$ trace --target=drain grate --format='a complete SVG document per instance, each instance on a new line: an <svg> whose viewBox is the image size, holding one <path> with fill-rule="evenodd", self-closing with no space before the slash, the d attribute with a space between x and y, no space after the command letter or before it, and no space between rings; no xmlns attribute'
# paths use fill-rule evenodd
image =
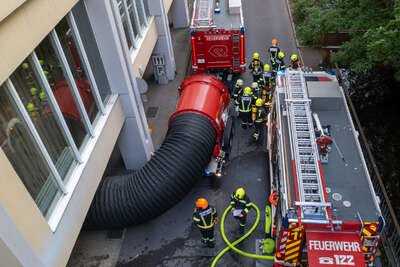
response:
<svg viewBox="0 0 400 267"><path fill-rule="evenodd" d="M148 107L146 113L146 117L149 118L155 118L157 114L159 107L155 106L150 106L152 107Z"/></svg>

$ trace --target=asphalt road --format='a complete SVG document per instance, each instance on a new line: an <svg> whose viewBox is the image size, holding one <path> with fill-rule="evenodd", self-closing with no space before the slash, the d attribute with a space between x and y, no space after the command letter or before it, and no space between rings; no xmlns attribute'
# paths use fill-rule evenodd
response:
<svg viewBox="0 0 400 267"><path fill-rule="evenodd" d="M229 196L238 186L243 186L254 203L263 211L267 202L269 191L268 164L265 144L257 145L249 141L253 130L244 130L240 126L234 128L234 137L232 151L230 160L227 164L222 177L212 181L203 178L183 200L164 214L145 224L127 229L120 254L118 266L186 266L210 266L213 258L225 246L218 229L216 229L217 244L215 249L203 248L200 242L200 232L192 226L191 219L195 200L199 197L206 197L217 209L220 215L229 203ZM249 63L253 52L260 52L262 61L267 62L266 52L272 38L277 38L280 42L280 47L286 54L288 58L296 49L285 1L281 0L243 0L243 5L246 30L246 52ZM222 258L218 266L255 266L255 260L247 259L230 252ZM263 238L263 213L262 213L260 226L251 237L243 242L240 246L243 250L255 253L255 238ZM229 215L226 222L226 230L228 238L234 240L237 235L238 225ZM251 76L247 73L242 76L248 85L251 81ZM252 211L248 218L248 223L253 222L256 213Z"/></svg>

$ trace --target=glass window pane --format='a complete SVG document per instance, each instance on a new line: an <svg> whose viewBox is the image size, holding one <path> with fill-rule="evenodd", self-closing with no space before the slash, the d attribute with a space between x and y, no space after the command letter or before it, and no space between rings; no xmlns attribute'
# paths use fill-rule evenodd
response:
<svg viewBox="0 0 400 267"><path fill-rule="evenodd" d="M137 5L137 9L138 13L141 26L144 27L145 25L146 20L147 22L147 17L145 13L144 8L143 0L138 0L136 4Z"/></svg>
<svg viewBox="0 0 400 267"><path fill-rule="evenodd" d="M128 10L128 11L132 25L134 33L134 37L135 39L138 38L138 27L140 27L141 26L136 24L135 16L135 12L134 10L135 6L132 1L133 0L127 0Z"/></svg>
<svg viewBox="0 0 400 267"><path fill-rule="evenodd" d="M26 125L21 118L18 113L14 103L8 93L8 92L3 84L0 88L0 139L1 147L8 158L17 174L36 203L43 214L46 215L52 204L58 200L61 194L56 184L49 174L50 172L36 145Z"/></svg>
<svg viewBox="0 0 400 267"><path fill-rule="evenodd" d="M148 17L152 16L150 14L149 8L149 4L148 1L150 0L143 0L144 2L145 10L147 18Z"/></svg>
<svg viewBox="0 0 400 267"><path fill-rule="evenodd" d="M86 135L86 132L77 107L72 94L62 70L61 63L58 59L53 48L49 37L46 37L35 50L44 72L50 85L54 95L61 110L77 146L80 147ZM85 86L78 87L81 91L85 90Z"/></svg>
<svg viewBox="0 0 400 267"><path fill-rule="evenodd" d="M106 103L111 91L105 70L104 66L94 35L91 25L89 21L86 9L83 1L79 1L73 9L72 12L75 19L84 48L89 62L101 97L104 103Z"/></svg>
<svg viewBox="0 0 400 267"><path fill-rule="evenodd" d="M128 46L129 49L132 48L132 41L129 34L128 23L127 18L124 11L122 0L117 0L117 3L123 26L124 31Z"/></svg>
<svg viewBox="0 0 400 267"><path fill-rule="evenodd" d="M27 110L49 154L61 177L65 178L70 167L75 165L76 163L74 159L72 149L67 144L59 125L51 108L48 102L46 93L39 83L28 61L24 61L10 77L19 96Z"/></svg>
<svg viewBox="0 0 400 267"><path fill-rule="evenodd" d="M85 74L83 63L80 57L78 49L71 30L65 18L60 21L60 22L55 28L71 71L74 77L75 81L80 93L81 98L83 102L87 113L91 122L93 122L98 112L97 106L94 100L94 97L92 92L92 88L86 73Z"/></svg>

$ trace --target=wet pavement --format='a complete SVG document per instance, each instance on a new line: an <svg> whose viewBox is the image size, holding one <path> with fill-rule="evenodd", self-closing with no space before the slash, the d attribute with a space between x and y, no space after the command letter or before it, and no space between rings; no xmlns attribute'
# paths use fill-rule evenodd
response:
<svg viewBox="0 0 400 267"><path fill-rule="evenodd" d="M218 228L215 233L217 246L213 249L203 247L200 241L200 233L193 225L191 219L195 200L199 197L205 197L216 207L220 217L229 203L229 195L238 187L244 187L252 201L258 206L261 212L261 218L260 223L255 232L239 246L243 250L255 253L255 239L264 238L264 210L267 203L269 192L268 161L266 150L265 130L263 144L256 145L251 140L252 129L242 129L237 118L234 130L233 146L230 159L226 165L222 176L213 180L205 177L199 180L197 184L183 200L164 214L142 225L126 229L124 238L117 266L123 267L144 266L209 266L217 253L225 247ZM268 63L266 52L271 40L275 38L279 39L281 48L286 54L288 59L291 53L297 52L286 5L284 1L262 0L243 1L244 16L247 34L246 47L247 60L249 63L253 52L259 52L264 63ZM227 252L216 266L255 266L255 260L242 257L233 252ZM238 223L229 215L226 220L225 227L228 238L233 241L238 237ZM251 211L248 217L248 229L255 218L255 212ZM243 77L245 85L250 84L251 80L249 73L245 73Z"/></svg>
<svg viewBox="0 0 400 267"><path fill-rule="evenodd" d="M199 197L205 197L216 207L220 217L229 203L229 196L238 187L244 187L252 201L258 206L261 212L261 218L260 223L255 232L238 247L248 252L255 253L255 239L264 238L264 211L269 194L268 160L266 149L266 130L264 136L263 144L254 144L251 140L252 129L242 129L237 118L230 159L227 163L221 177L211 180L205 177L200 179L196 185L186 197L176 205L160 216L144 224L124 229L124 235L113 249L120 249L117 265L121 267L174 266L209 266L216 255L225 245L220 235L219 225L216 230L216 245L214 249L204 248L200 241L200 234L191 221L195 200ZM251 62L251 57L254 52L260 53L262 62L268 63L267 52L271 39L276 38L280 41L280 46L288 59L291 53L297 52L287 8L285 1L267 0L242 1L246 28L246 48L247 62ZM155 118L147 118L153 129L152 137L155 148L159 147L163 140L167 129L167 121L175 106L177 99L177 88L186 75L189 61L189 44L187 30L173 30L175 55L177 66L177 75L175 80L166 85L158 85L153 82L149 82L149 90L144 105L146 110L150 107L158 107ZM230 251L222 257L217 266L255 266L255 260L242 257ZM81 247L85 244L89 246L100 247L107 243L100 238L89 244L83 242L90 233L82 232L71 258L79 257L81 252L90 249ZM237 222L229 215L226 220L225 227L228 238L232 241L239 237ZM88 260L82 259L83 265L78 266L114 266L114 264L104 265L101 261L93 263ZM255 212L251 211L248 217L247 230L255 219ZM245 73L242 77L248 86L252 80L249 73ZM107 248L97 253L98 257L108 255Z"/></svg>

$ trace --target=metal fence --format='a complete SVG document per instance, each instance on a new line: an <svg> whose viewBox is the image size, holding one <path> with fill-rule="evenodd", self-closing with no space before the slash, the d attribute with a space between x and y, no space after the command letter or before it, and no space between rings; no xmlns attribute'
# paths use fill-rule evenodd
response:
<svg viewBox="0 0 400 267"><path fill-rule="evenodd" d="M351 111L351 114L356 125L355 125L360 137L360 143L365 156L367 154L366 161L367 165L374 188L376 193L379 198L381 211L386 223L384 228L381 234L384 251L391 266L400 266L400 227L393 208L391 204L382 179L372 153L361 125L354 106L350 98L346 84L342 82L341 71L337 71L339 81L343 87L347 102Z"/></svg>

